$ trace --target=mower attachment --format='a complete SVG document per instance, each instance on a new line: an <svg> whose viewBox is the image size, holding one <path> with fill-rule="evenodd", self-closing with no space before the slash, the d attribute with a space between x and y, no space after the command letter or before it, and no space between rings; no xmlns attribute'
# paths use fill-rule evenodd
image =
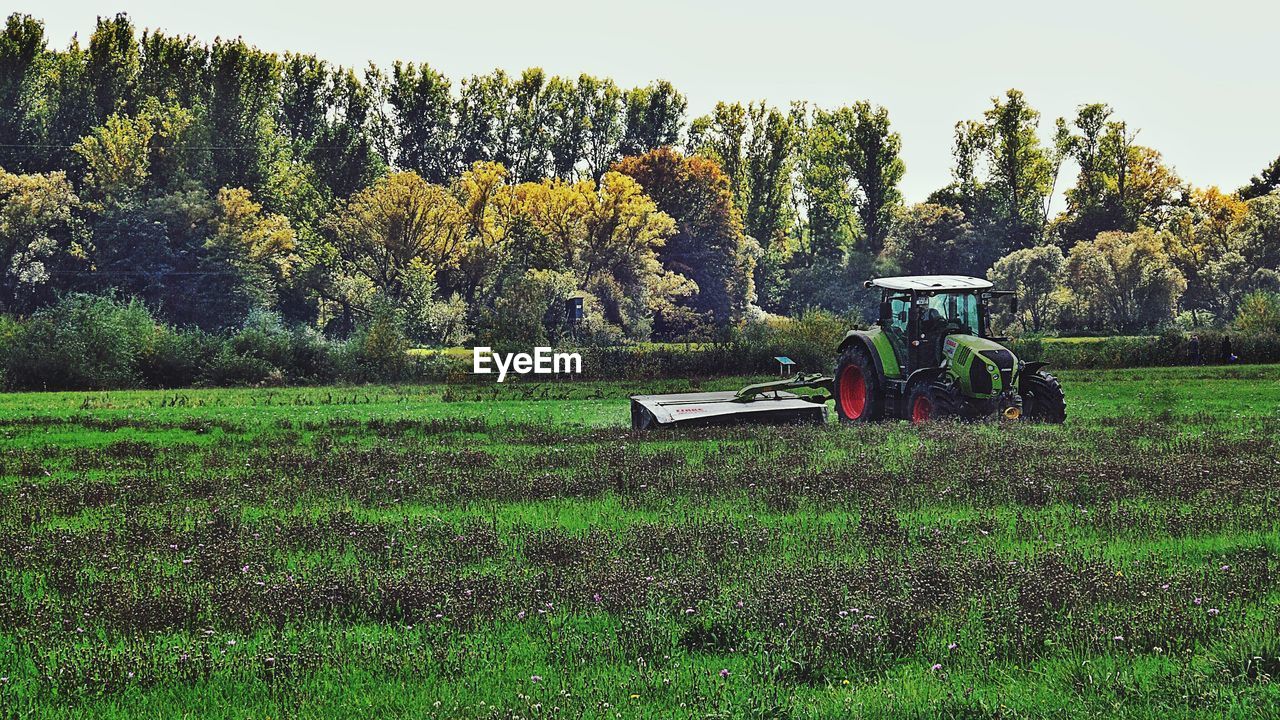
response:
<svg viewBox="0 0 1280 720"><path fill-rule="evenodd" d="M749 386L737 391L729 391L631 396L632 429L643 430L670 427L725 425L742 423L761 424L821 424L827 422L827 394L813 395L798 395L784 390L804 388L831 389L831 378L813 374Z"/></svg>

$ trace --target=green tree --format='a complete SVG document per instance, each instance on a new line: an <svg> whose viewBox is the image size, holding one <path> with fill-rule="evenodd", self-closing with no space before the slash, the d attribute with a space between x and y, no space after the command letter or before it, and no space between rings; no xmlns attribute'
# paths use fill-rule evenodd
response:
<svg viewBox="0 0 1280 720"><path fill-rule="evenodd" d="M1241 301L1233 322L1235 328L1245 333L1252 335L1263 333L1280 333L1280 293L1258 290L1245 295Z"/></svg>
<svg viewBox="0 0 1280 720"><path fill-rule="evenodd" d="M139 44L140 59L138 77L139 96L153 97L165 104L173 103L190 110L208 106L210 92L209 59L209 49L192 36L172 36L157 30L143 31Z"/></svg>
<svg viewBox="0 0 1280 720"><path fill-rule="evenodd" d="M930 196L930 202L959 207L979 231L990 235L1000 254L1035 245L1043 237L1048 215L1047 209L1061 154L1043 146L1037 135L1040 114L1029 105L1021 91L1012 88L1002 97L992 98L992 105L979 121L962 121L956 124L954 151L954 184Z"/></svg>
<svg viewBox="0 0 1280 720"><path fill-rule="evenodd" d="M1270 194L1280 187L1280 157L1278 157L1260 173L1252 177L1249 183L1237 192L1242 199L1248 200Z"/></svg>
<svg viewBox="0 0 1280 720"><path fill-rule="evenodd" d="M94 124L101 123L109 116L118 112L130 113L135 110L138 99L138 83L140 71L140 51L133 24L126 14L121 13L111 18L98 18L97 25L89 41L87 56L87 76L94 93Z"/></svg>
<svg viewBox="0 0 1280 720"><path fill-rule="evenodd" d="M218 192L208 238L205 242L205 270L228 281L224 286L223 298L210 298L223 304L231 302L244 311L230 314L238 318L251 307L270 308L275 305L280 290L291 274L298 260L296 253L296 235L287 218L282 215L264 212L262 205L254 201L249 191L242 188L223 188Z"/></svg>
<svg viewBox="0 0 1280 720"><path fill-rule="evenodd" d="M246 44L243 40L215 40L210 53L211 96L208 111L209 133L216 141L212 155L212 187L243 187L260 196L267 188L272 165L281 150L274 123L280 88L280 65L275 55L263 52Z"/></svg>
<svg viewBox="0 0 1280 720"><path fill-rule="evenodd" d="M434 273L457 262L457 253L464 238L463 208L446 188L428 183L415 173L397 172L382 177L344 202L324 221L325 234L337 252L337 274L321 292L329 299L358 314L367 315L376 296L380 295L397 307L402 306L413 283L405 282L414 262L423 264Z"/></svg>
<svg viewBox="0 0 1280 720"><path fill-rule="evenodd" d="M27 146L38 144L45 138L40 106L46 101L40 95L48 89L42 87L42 65L45 55L44 24L28 15L13 13L8 17L4 31L0 36L0 138L4 138L4 147L0 147L0 164L21 172L41 166L36 160L39 153Z"/></svg>
<svg viewBox="0 0 1280 720"><path fill-rule="evenodd" d="M662 147L673 146L678 143L687 107L687 100L669 81L659 80L647 86L631 89L624 94L623 101L625 108L625 127L619 150L623 156L640 155Z"/></svg>
<svg viewBox="0 0 1280 720"><path fill-rule="evenodd" d="M459 170L450 80L427 65L404 64L397 61L393 67L387 99L394 111L394 143L397 166L402 169L414 171L430 183L443 184L452 179Z"/></svg>
<svg viewBox="0 0 1280 720"><path fill-rule="evenodd" d="M849 189L860 224L864 252L873 257L879 255L889 232L894 211L902 203L898 185L905 171L900 155L901 137L891 130L887 109L862 101L851 106L828 112L819 110L814 117L814 127L824 130L829 141L822 148L829 154L822 162L842 176Z"/></svg>
<svg viewBox="0 0 1280 720"><path fill-rule="evenodd" d="M1108 232L1099 234L1095 240L1081 242L1071 249L1066 262L1066 283L1073 306L1089 327L1131 333L1153 329L1171 320L1178 301L1187 287L1187 282L1165 250L1169 241L1148 227L1132 233Z"/></svg>
<svg viewBox="0 0 1280 720"><path fill-rule="evenodd" d="M959 274L981 275L990 265L991 249L981 234L975 232L961 211L955 208L931 203L919 203L899 211L887 240L885 254L895 267L894 271L903 274Z"/></svg>
<svg viewBox="0 0 1280 720"><path fill-rule="evenodd" d="M1011 313L996 305L996 323L1003 328L1017 327L1027 331L1040 332L1047 330L1053 321L1060 298L1059 290L1063 283L1066 260L1060 248L1053 245L1044 245L1015 251L997 261L985 275L998 289L1015 291L1019 300L1017 313Z"/></svg>

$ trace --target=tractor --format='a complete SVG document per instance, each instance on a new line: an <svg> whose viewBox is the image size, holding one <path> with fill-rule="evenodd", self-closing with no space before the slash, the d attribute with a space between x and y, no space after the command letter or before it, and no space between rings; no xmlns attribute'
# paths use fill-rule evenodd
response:
<svg viewBox="0 0 1280 720"><path fill-rule="evenodd" d="M1044 362L1021 362L1002 343L1009 339L990 335L989 326L991 303L1008 296L1010 312L1017 312L1017 297L1010 291L993 290L990 281L964 276L937 275L881 278L865 282L865 287L881 289L878 319L872 329L849 331L839 345L832 391L838 417L844 422L862 422L894 417L918 423L945 417L976 419L994 417L1062 423L1066 415L1064 394L1059 380L1044 371Z"/></svg>
<svg viewBox="0 0 1280 720"><path fill-rule="evenodd" d="M1064 393L1058 379L1044 371L1044 362L1020 362L989 330L990 306L997 298L1008 297L1012 313L1017 311L1017 297L1010 291L997 291L987 280L962 276L941 275L880 278L865 282L865 287L881 289L878 320L871 329L849 331L839 343L834 377L801 375L729 391L631 396L631 420L634 429L751 423L827 423L827 402L833 398L840 421L863 422L894 418L920 423L943 418L974 419L997 418L1062 423L1066 417ZM830 394L794 394L797 389L827 390Z"/></svg>

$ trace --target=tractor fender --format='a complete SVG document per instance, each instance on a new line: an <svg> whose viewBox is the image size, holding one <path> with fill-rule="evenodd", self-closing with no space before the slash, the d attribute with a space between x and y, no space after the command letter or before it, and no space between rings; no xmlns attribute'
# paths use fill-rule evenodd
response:
<svg viewBox="0 0 1280 720"><path fill-rule="evenodd" d="M863 348L873 362L877 375L881 378L885 378L885 371L879 354L874 347L870 338L863 331L851 330L846 335L837 348L836 354L837 358L851 346L856 345Z"/></svg>
<svg viewBox="0 0 1280 720"><path fill-rule="evenodd" d="M948 370L947 366L943 365L934 367L922 368L911 373L908 377L906 385L908 389L907 392L918 383L925 383L930 382L942 376Z"/></svg>
<svg viewBox="0 0 1280 720"><path fill-rule="evenodd" d="M1024 377L1022 376L1033 374L1049 364L1047 362L1039 361L1034 362L1028 362L1023 364L1019 372L1019 378Z"/></svg>

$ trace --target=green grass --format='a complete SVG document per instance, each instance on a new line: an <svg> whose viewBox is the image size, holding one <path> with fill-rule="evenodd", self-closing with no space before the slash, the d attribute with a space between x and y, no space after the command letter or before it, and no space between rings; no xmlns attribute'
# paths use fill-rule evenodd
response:
<svg viewBox="0 0 1280 720"><path fill-rule="evenodd" d="M638 435L627 430L629 393L736 388L752 380L479 385L0 394L0 717L911 717L1251 717L1280 702L1280 545L1279 488L1280 366L1063 372L1071 415L1065 427L975 425L718 429Z"/></svg>

